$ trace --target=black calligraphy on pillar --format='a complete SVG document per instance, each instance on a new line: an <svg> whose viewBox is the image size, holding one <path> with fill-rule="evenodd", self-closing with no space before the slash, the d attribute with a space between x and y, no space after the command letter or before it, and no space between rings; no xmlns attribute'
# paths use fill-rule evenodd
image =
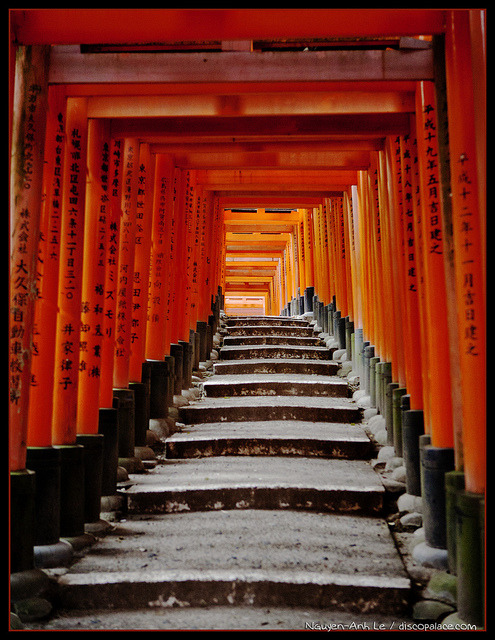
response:
<svg viewBox="0 0 495 640"><path fill-rule="evenodd" d="M461 316L465 354L478 357L479 353L477 342L479 338L478 331L478 297L481 290L480 283L476 282L478 268L476 263L479 259L477 248L477 240L475 236L474 215L471 198L472 194L472 182L471 175L474 170L471 164L471 158L465 153L460 153L457 163L454 188L456 189L461 211L459 216L460 220L459 228L461 241L460 246L461 254L458 258L462 271L462 290L463 308Z"/></svg>
<svg viewBox="0 0 495 640"><path fill-rule="evenodd" d="M424 116L422 121L423 127L423 136L425 143L425 175L424 196L426 200L426 207L429 213L427 221L428 233L426 240L428 243L430 253L442 255L442 225L440 203L440 187L438 163L438 145L436 129L436 122L435 107L431 104L426 104L423 111Z"/></svg>

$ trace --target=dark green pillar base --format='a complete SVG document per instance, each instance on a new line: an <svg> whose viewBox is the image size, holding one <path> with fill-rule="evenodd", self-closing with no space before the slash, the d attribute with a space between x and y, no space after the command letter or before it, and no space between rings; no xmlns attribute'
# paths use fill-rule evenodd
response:
<svg viewBox="0 0 495 640"><path fill-rule="evenodd" d="M403 457L403 447L402 424L401 397L407 393L407 388L400 387L392 391L392 407L393 423L394 445L395 452L398 457Z"/></svg>
<svg viewBox="0 0 495 640"><path fill-rule="evenodd" d="M403 454L406 472L406 486L408 494L419 496L421 495L421 476L420 463L419 442L420 436L424 434L424 415L422 410L407 410L402 414Z"/></svg>
<svg viewBox="0 0 495 640"><path fill-rule="evenodd" d="M475 494L465 491L460 491L457 495L456 503L457 525L457 535L456 550L457 562L458 610L459 617L468 623L483 627L485 618L484 603L485 599L484 586L484 534L485 518L484 513L485 501L483 495Z"/></svg>
<svg viewBox="0 0 495 640"><path fill-rule="evenodd" d="M440 448L427 445L420 448L420 455L422 474L423 522L426 543L433 548L442 549L447 549L446 505L445 474L454 470L454 448Z"/></svg>

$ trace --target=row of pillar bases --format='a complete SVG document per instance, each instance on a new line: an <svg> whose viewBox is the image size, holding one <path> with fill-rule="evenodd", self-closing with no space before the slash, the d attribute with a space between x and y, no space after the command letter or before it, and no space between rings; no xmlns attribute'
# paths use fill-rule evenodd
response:
<svg viewBox="0 0 495 640"><path fill-rule="evenodd" d="M387 437L386 445L393 447L395 455L403 459L405 469L407 493L422 499L424 542L414 547L413 557L421 564L432 567L456 576L458 617L461 621L481 627L484 623L484 509L484 496L465 491L464 474L455 468L455 453L453 448L432 447L430 435L425 433L423 410L410 409L410 398L405 387L392 380L392 365L375 354L375 346L364 339L363 329L357 328L348 317L342 317L334 299L326 305L318 299L313 287L308 287L303 294L292 300L283 310L282 315L312 315L316 332L333 335L333 342L352 364L353 370L359 378L360 389L369 399L369 405L383 416Z"/></svg>
<svg viewBox="0 0 495 640"><path fill-rule="evenodd" d="M142 378L140 382L130 382L128 388L113 389L113 407L99 409L98 434L78 434L73 445L27 448L26 469L10 473L10 572L18 576L39 569L67 566L72 560L74 552L92 543L96 535L108 529L112 525L100 517L106 512L119 511L121 503L118 493L119 467L123 467L128 474L144 472L143 460L149 460L154 453L147 445L149 431L154 423L168 421L174 397L191 388L193 371L197 371L213 349L213 336L217 330L220 314L220 299L217 295L207 322L198 322L197 331L191 331L189 340L170 345L170 353L161 360L146 360L142 366Z"/></svg>

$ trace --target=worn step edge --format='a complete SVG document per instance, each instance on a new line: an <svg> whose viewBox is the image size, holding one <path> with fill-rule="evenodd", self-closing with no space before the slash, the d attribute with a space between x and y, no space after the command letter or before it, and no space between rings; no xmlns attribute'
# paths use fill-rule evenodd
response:
<svg viewBox="0 0 495 640"><path fill-rule="evenodd" d="M133 491L122 490L127 499L127 509L130 514L154 514L177 513L184 511L207 511L241 509L292 509L324 512L355 513L379 515L383 507L384 488L376 485L368 487L331 487L317 490L313 487L276 486L209 486L205 488L175 487L164 487L152 485Z"/></svg>
<svg viewBox="0 0 495 640"><path fill-rule="evenodd" d="M309 326L292 326L270 325L240 325L238 326L231 326L227 329L229 337L241 337L267 335L271 335L278 334L282 336L287 336L314 337L313 327Z"/></svg>
<svg viewBox="0 0 495 640"><path fill-rule="evenodd" d="M266 399L276 399L278 396L261 396L258 404L252 405L240 404L228 406L227 402L215 406L208 403L188 406L179 408L179 421L185 424L216 422L231 422L257 420L300 420L326 422L348 422L353 423L360 422L362 418L362 411L359 407L341 406L313 406L302 403L298 405L282 404L267 404ZM291 400L296 398L284 395L283 399ZM245 398L232 398L236 400Z"/></svg>
<svg viewBox="0 0 495 640"><path fill-rule="evenodd" d="M271 380L268 376L266 379L252 380L218 381L214 379L210 379L203 384L203 388L207 397L241 396L250 395L265 396L269 395L312 396L348 397L348 385L346 381L337 380L323 381L316 380L312 381L298 379L286 380Z"/></svg>
<svg viewBox="0 0 495 640"><path fill-rule="evenodd" d="M322 342L319 338L310 336L294 336L271 334L273 335L256 335L234 336L225 336L223 343L223 347L232 346L251 346L255 345L278 346L304 346L311 347L322 346Z"/></svg>
<svg viewBox="0 0 495 640"><path fill-rule="evenodd" d="M281 358L288 357L304 359L321 360L331 359L333 354L333 350L326 347L312 347L292 345L253 345L249 346L230 346L221 348L219 354L220 359L225 360L266 357L271 358Z"/></svg>
<svg viewBox="0 0 495 640"><path fill-rule="evenodd" d="M169 438L165 443L167 459L175 459L217 456L295 456L329 458L362 459L371 459L373 452L373 445L369 439L352 439L346 440L313 438L309 437L291 438L272 436L258 436L252 439L246 436L212 437L195 435L191 437L186 436Z"/></svg>
<svg viewBox="0 0 495 640"><path fill-rule="evenodd" d="M341 363L333 360L296 359L258 358L254 358L249 360L233 360L214 363L213 368L214 372L220 375L238 374L241 373L250 374L293 373L305 375L335 375L341 367Z"/></svg>
<svg viewBox="0 0 495 640"><path fill-rule="evenodd" d="M411 586L408 578L401 577L312 573L308 572L258 571L254 570L242 572L224 571L187 571L128 572L121 574L112 572L84 574L65 574L58 579L58 593L61 606L76 610L126 607L126 610L147 607L151 608L248 605L253 606L298 606L373 614L402 613L408 608Z"/></svg>
<svg viewBox="0 0 495 640"><path fill-rule="evenodd" d="M305 320L283 317L274 317L276 316L268 317L260 317L251 316L247 317L230 318L226 320L226 324L227 328L235 326L269 326L278 325L283 326L306 327L310 326L309 322Z"/></svg>

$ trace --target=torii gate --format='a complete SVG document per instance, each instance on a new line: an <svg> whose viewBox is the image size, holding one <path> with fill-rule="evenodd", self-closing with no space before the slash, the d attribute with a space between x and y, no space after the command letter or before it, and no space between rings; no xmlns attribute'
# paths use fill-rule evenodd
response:
<svg viewBox="0 0 495 640"><path fill-rule="evenodd" d="M486 361L485 198L486 93L484 11L476 10L205 10L101 10L96 22L92 10L13 10L11 24L11 112L12 128L9 364L10 456L13 508L21 495L34 496L27 455L46 454L65 471L63 488L81 499L81 448L99 441L99 413L112 412L114 384L126 395L143 382L142 367L161 377L171 345L179 345L187 361L192 334L199 334L218 310L218 287L226 283L224 208L244 202L261 209L276 203L304 212L291 238L306 260L283 266L283 249L278 248L279 271L291 296L296 289L293 273L327 305L334 299L342 316L353 320L356 338L390 368L397 394L408 395L412 412L419 412L429 444L423 451L431 483L460 482L453 499L460 521L456 559L462 613L468 621L479 620L479 567L483 562L482 542L473 533L482 520L486 467L486 397L482 379ZM333 39L327 50L301 52L276 50L276 38L303 38ZM425 498L427 538L434 545L446 545L441 511ZM31 525L19 518L13 567L30 565ZM163 66L163 56L186 37L211 44L200 52L175 52ZM380 39L380 50L335 50L347 38ZM69 534L83 530L85 516L78 505L75 513L61 509ZM151 286L149 318L142 320L142 284ZM269 57L261 53L265 40L271 41ZM116 338L110 350L100 334ZM402 450L399 431L393 445Z"/></svg>

